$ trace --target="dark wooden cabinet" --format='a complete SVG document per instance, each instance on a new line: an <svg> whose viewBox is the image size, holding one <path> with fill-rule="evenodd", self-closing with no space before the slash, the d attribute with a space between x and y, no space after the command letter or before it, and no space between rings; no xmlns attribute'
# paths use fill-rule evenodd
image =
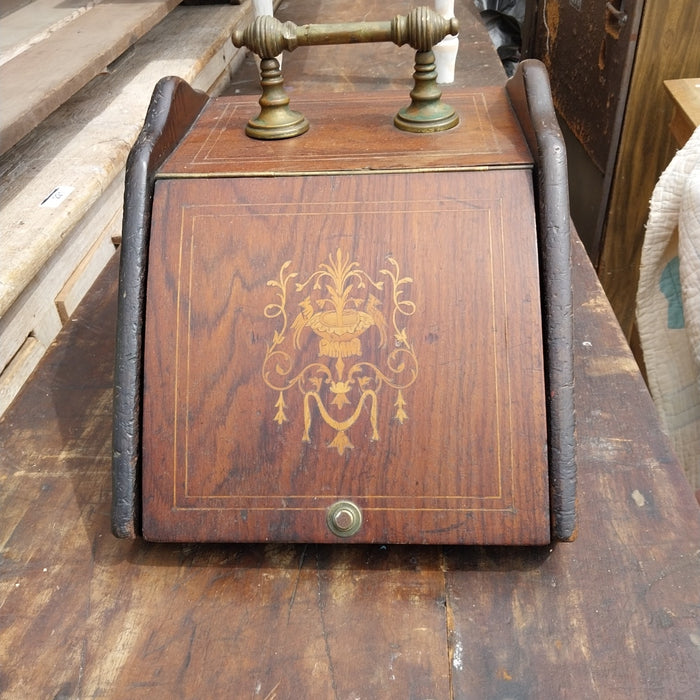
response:
<svg viewBox="0 0 700 700"><path fill-rule="evenodd" d="M571 189L572 215L578 231L595 264L599 260L615 163L618 151L644 0L529 0L529 11L533 34L524 40L530 44L526 52L544 61L550 75L553 99L567 144Z"/></svg>
<svg viewBox="0 0 700 700"><path fill-rule="evenodd" d="M664 89L664 80L700 77L700 2L691 0L528 0L528 28L525 40L528 55L542 60L549 70L554 103L561 122L569 159L572 217L624 331L636 351L634 332L635 304L639 265L652 190L677 148L669 128L673 106Z"/></svg>

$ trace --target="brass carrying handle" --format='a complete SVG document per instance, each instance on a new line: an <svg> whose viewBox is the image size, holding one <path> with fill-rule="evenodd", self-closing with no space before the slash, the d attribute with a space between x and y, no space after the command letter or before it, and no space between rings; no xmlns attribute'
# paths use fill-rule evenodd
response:
<svg viewBox="0 0 700 700"><path fill-rule="evenodd" d="M429 7L414 8L407 16L398 15L388 21L342 23L338 24L310 24L299 26L290 21L284 23L271 16L260 16L244 30L236 30L232 36L233 45L239 48L244 46L263 58L273 58L284 50L291 51L300 46L348 44L378 42L392 42L398 46L409 45L417 51L428 51L448 35L456 35L460 29L457 18L446 19Z"/></svg>
<svg viewBox="0 0 700 700"><path fill-rule="evenodd" d="M300 46L350 44L376 42L392 42L398 46L407 44L416 50L414 81L410 105L400 110L393 120L398 129L414 132L433 132L453 128L460 120L453 109L441 101L441 92L437 84L437 74L432 47L448 35L456 35L460 29L457 18L446 19L429 7L417 7L404 16L398 15L388 21L296 25L292 22L282 22L271 16L260 16L249 26L232 34L232 42L237 48L245 47L260 56L262 95L260 99L261 113L247 123L246 133L253 138L268 140L290 138L308 131L309 123L303 115L289 108L289 98L284 90L282 74L277 57L283 50L292 51Z"/></svg>

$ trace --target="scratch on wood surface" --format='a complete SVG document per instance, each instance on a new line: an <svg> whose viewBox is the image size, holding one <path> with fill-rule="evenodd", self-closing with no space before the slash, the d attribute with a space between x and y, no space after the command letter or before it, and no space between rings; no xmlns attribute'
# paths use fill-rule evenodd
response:
<svg viewBox="0 0 700 700"><path fill-rule="evenodd" d="M183 687L185 676L190 666L192 658L192 652L194 647L197 630L197 625L188 614L186 617L186 622L192 625L190 632L190 636L188 641L186 653L181 666L178 672L178 677L177 682L179 687Z"/></svg>
<svg viewBox="0 0 700 700"><path fill-rule="evenodd" d="M277 693L277 689L278 689L282 681L278 681L276 684L265 697L264 700L274 700L278 697Z"/></svg>
<svg viewBox="0 0 700 700"><path fill-rule="evenodd" d="M670 577L680 573L693 566L700 557L700 549L690 555L686 555L682 553L678 553L675 563L664 568L641 589L638 595L639 600L644 598L650 590Z"/></svg>
<svg viewBox="0 0 700 700"><path fill-rule="evenodd" d="M636 488L631 494L632 499L638 507L642 507L646 504L646 500L643 494Z"/></svg>
<svg viewBox="0 0 700 700"><path fill-rule="evenodd" d="M459 634L455 632L453 636L454 638L454 643L452 651L452 666L455 670L459 671L463 671L463 645Z"/></svg>
<svg viewBox="0 0 700 700"><path fill-rule="evenodd" d="M443 603L445 612L445 626L446 644L448 652L448 665L447 672L450 691L450 700L454 700L454 682L453 678L454 672L463 670L463 646L461 637L456 627L451 598L451 587L448 578L448 572L449 568L447 562L444 549L440 549L439 564L442 573L444 597Z"/></svg>
<svg viewBox="0 0 700 700"><path fill-rule="evenodd" d="M582 307L589 311L606 314L609 314L611 308L608 299L602 295L597 295L583 303Z"/></svg>
<svg viewBox="0 0 700 700"><path fill-rule="evenodd" d="M297 570L297 574L291 596L289 601L288 608L287 623L289 624L290 619L293 605L295 600L299 582L301 576L301 572L304 562L305 556L307 551L308 545L304 545L304 547L301 553Z"/></svg>
<svg viewBox="0 0 700 700"><path fill-rule="evenodd" d="M499 668L498 670L498 674L499 678L505 681L511 681L513 680L513 676L504 668Z"/></svg>
<svg viewBox="0 0 700 700"><path fill-rule="evenodd" d="M82 685L85 672L87 655L88 639L84 637L81 643L80 659L79 663L78 676L76 684L76 696L79 697L82 695Z"/></svg>
<svg viewBox="0 0 700 700"><path fill-rule="evenodd" d="M322 635L330 674L334 698L338 698L337 682L330 645L329 636L325 618L325 606L323 600L323 595L322 578L319 557L319 551L317 547L316 552L316 566L317 588L317 602L322 631Z"/></svg>
<svg viewBox="0 0 700 700"><path fill-rule="evenodd" d="M12 474L12 477L19 478L28 478L49 479L53 478L58 479L65 480L66 476L66 471L40 471L18 470ZM111 473L111 466L106 466L106 467L94 470L92 470L94 474L107 475ZM91 461L95 459L88 456L87 459Z"/></svg>
<svg viewBox="0 0 700 700"><path fill-rule="evenodd" d="M606 462L612 458L619 462L628 462L634 458L634 442L630 439L605 436L598 436L587 441L591 453L595 459Z"/></svg>
<svg viewBox="0 0 700 700"><path fill-rule="evenodd" d="M86 693L100 687L114 687L121 672L128 664L131 652L137 643L142 630L141 622L145 614L141 608L127 597L116 603L108 593L110 581L107 569L99 569L97 573L91 580L93 584L90 596L93 619L109 620L105 625L105 634L112 640L103 651L101 662L92 673Z"/></svg>
<svg viewBox="0 0 700 700"><path fill-rule="evenodd" d="M631 356L624 355L618 356L590 357L585 360L585 367L586 375L590 377L601 377L625 374L635 375L639 373L639 367Z"/></svg>

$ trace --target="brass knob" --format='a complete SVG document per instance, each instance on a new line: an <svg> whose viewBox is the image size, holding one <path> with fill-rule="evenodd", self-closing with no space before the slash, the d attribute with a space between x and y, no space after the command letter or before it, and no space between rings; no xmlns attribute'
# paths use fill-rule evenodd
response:
<svg viewBox="0 0 700 700"><path fill-rule="evenodd" d="M332 533L340 537L350 537L358 532L362 524L362 513L358 506L352 502L343 500L335 503L328 509L327 516L327 524Z"/></svg>

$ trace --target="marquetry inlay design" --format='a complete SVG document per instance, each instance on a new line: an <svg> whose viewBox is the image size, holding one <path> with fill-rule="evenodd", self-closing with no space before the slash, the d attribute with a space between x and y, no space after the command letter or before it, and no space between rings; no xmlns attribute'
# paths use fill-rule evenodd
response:
<svg viewBox="0 0 700 700"><path fill-rule="evenodd" d="M329 446L335 448L340 455L354 447L350 437L353 427L363 420L369 420L370 431L357 430L358 435L368 435L372 442L380 439L378 402L392 400L394 409L393 418L402 425L408 420L408 405L404 393L415 381L418 374L418 361L409 336L407 322L417 309L409 297L412 278L401 274L399 262L389 255L377 274L371 275L345 251L339 248L306 279L301 279L289 259L281 266L278 278L269 280L266 284L274 290L276 299L263 308L265 317L278 323L272 332L262 366L262 379L276 394L274 421L281 425L288 422L288 412L303 411L304 423L302 442L311 443L312 417L316 415L336 432ZM313 361L304 361L310 354L302 352L311 345L317 346L317 354Z"/></svg>

